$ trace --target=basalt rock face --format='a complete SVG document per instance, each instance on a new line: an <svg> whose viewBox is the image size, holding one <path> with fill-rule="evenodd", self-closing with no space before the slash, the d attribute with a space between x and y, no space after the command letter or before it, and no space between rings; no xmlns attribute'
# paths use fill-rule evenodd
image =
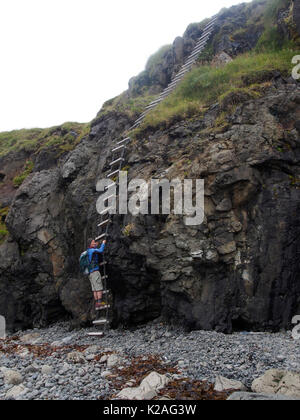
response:
<svg viewBox="0 0 300 420"><path fill-rule="evenodd" d="M219 107L209 111L203 119L178 124L165 131L152 134L147 140L140 140L132 152L134 159L130 172L131 177L142 177L147 180L154 176L167 177L171 180L183 176L183 169L189 178L205 179L205 220L201 226L186 227L181 216L171 215L164 219L151 217L127 218L123 223L130 231L120 258L120 243L111 247L115 274L120 273L122 288L127 289L125 300L130 298L139 284L144 291L144 281L131 280L128 274L130 263L140 257L141 275L147 285L147 273L153 289L160 285L160 299L157 294L157 306L169 321L180 322L192 328L215 329L229 333L233 329L277 329L288 326L294 314L300 311L299 258L299 180L300 143L298 126L300 95L299 89L293 81L286 81L279 76L263 99L242 103L229 118L230 125L222 132L217 134L206 131L213 125ZM125 308L120 297L119 315L122 320L131 318L133 299ZM165 172L157 172L157 167Z"/></svg>
<svg viewBox="0 0 300 420"><path fill-rule="evenodd" d="M129 179L141 178L149 182L151 178L205 179L205 216L202 225L186 226L183 217L176 215L114 216L108 248L109 287L114 292L114 324L133 325L160 317L192 329L215 329L226 333L236 329L277 329L289 327L292 317L300 312L299 253L300 207L300 94L297 82L276 72L265 74L266 87L260 98L240 97L236 106L226 108L226 103L216 104L198 117L171 125L166 129L142 133L130 146L126 157ZM0 247L0 314L6 316L8 330L45 325L70 315L82 324L90 322L93 316L93 300L88 279L79 274L78 257L86 246L86 238L97 236L96 181L104 177L109 169L111 145L134 123L125 113L110 112L97 117L92 123L90 134L73 151L53 162L51 156L40 160L40 165L25 181L14 195L6 221L11 236ZM201 28L194 24L182 38L175 40L173 48L177 64L184 58ZM236 44L221 48L222 41L233 41L224 35L216 38L215 51L233 55ZM168 64L169 77L176 68ZM228 14L241 20L241 13ZM215 123L224 113L222 125ZM7 166L12 157L5 160Z"/></svg>
<svg viewBox="0 0 300 420"><path fill-rule="evenodd" d="M109 150L108 143L129 125L128 121L121 115L112 114L94 121L90 136L79 144L77 148L60 161L58 165L49 169L35 172L29 176L18 190L11 205L6 221L11 236L0 247L0 304L1 312L6 318L8 330L31 326L42 326L62 318L71 313L83 322L90 317L89 312L92 307L88 280L78 274L78 257L85 247L89 228L95 225L96 217L95 200L96 196L95 181L101 172ZM96 129L98 136L93 134Z"/></svg>
<svg viewBox="0 0 300 420"><path fill-rule="evenodd" d="M128 152L129 178L174 178L186 176L205 180L205 219L201 225L188 227L181 216L116 216L111 230L112 236L108 247L110 284L115 296L115 321L129 326L161 316L171 322L181 323L191 328L215 329L230 333L234 328L269 329L275 330L288 326L294 314L300 311L299 258L300 204L300 158L299 115L300 93L296 83L277 76L263 98L240 104L233 113L228 115L228 124L218 133L211 129L219 111L218 106L210 110L201 118L176 124L163 131L157 131L136 142ZM108 145L129 123L124 117L115 115L98 120L94 125L90 137L84 141L57 167L31 175L18 191L7 220L11 238L0 247L1 282L0 297L1 312L6 316L9 329L43 325L71 314L83 324L93 317L92 299L89 282L78 273L78 257L85 246L85 238L94 234L97 221L95 179L101 178L109 163Z"/></svg>

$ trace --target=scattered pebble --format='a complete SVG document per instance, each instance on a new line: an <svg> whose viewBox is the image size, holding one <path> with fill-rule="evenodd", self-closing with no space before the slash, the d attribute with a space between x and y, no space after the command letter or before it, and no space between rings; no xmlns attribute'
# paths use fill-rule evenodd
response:
<svg viewBox="0 0 300 420"><path fill-rule="evenodd" d="M108 399L119 392L114 383L121 380L120 374L115 374L114 369L129 366L133 357L141 356L160 355L163 365L171 365L179 371L173 378L187 377L199 381L205 380L214 383L217 376L239 381L249 387L255 379L261 376L269 369L281 369L300 373L300 361L298 355L299 341L294 341L289 331L275 334L267 333L236 333L229 335L213 332L201 331L185 332L179 328L175 328L155 322L139 327L133 332L120 329L108 331L104 337L90 337L86 335L93 330L90 328L77 330L70 334L68 322L63 322L44 329L19 332L13 337L8 336L5 340L0 340L0 399L12 399L63 400L86 399L91 400ZM127 378L123 385L130 386ZM133 377L131 387L136 381ZM9 371L13 371L9 380Z"/></svg>

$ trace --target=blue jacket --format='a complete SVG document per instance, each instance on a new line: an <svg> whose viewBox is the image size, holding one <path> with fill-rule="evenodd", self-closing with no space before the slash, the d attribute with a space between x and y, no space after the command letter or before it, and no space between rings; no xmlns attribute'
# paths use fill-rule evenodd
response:
<svg viewBox="0 0 300 420"><path fill-rule="evenodd" d="M92 273L100 270L99 265L99 254L104 252L105 246L107 244L102 243L101 247L98 249L90 248L87 250L89 259L90 267L89 272Z"/></svg>

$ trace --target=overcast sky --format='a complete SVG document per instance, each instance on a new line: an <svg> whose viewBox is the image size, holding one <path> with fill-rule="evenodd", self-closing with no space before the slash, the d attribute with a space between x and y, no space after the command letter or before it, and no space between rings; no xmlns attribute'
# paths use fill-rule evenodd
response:
<svg viewBox="0 0 300 420"><path fill-rule="evenodd" d="M230 0L146 0L0 0L0 131L24 128L53 126L68 121L88 122L94 118L104 102L127 89L129 79L143 70L147 59L163 45L172 43L176 36L183 34L188 24L200 21L215 14L223 7L228 7L242 1Z"/></svg>

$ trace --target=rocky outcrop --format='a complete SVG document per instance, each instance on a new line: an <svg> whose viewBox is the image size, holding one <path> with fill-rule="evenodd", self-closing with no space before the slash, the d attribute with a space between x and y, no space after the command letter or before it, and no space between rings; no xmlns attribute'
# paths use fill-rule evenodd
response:
<svg viewBox="0 0 300 420"><path fill-rule="evenodd" d="M95 197L95 180L102 169L109 149L108 144L112 138L125 128L122 124L122 116L118 114L118 129L116 129L116 116L112 115L94 121L89 139L82 141L76 149L66 157L60 159L60 165L51 169L35 172L28 177L17 191L6 221L10 234L8 240L0 246L0 302L1 314L5 315L8 330L22 328L26 326L41 326L62 318L70 312L83 321L89 318L90 297L88 279L78 276L78 257L86 245L86 240L96 220ZM100 134L96 139L93 133L95 127Z"/></svg>
<svg viewBox="0 0 300 420"><path fill-rule="evenodd" d="M227 123L218 134L211 128L219 112L218 106L190 122L182 122L167 129L149 134L149 140L140 139L129 152L130 178L175 177L203 178L205 182L205 220L201 226L187 227L180 216L116 216L112 229L112 237L108 248L110 285L115 295L115 321L128 325L150 320L162 315L171 322L179 322L191 328L215 329L228 332L236 328L268 329L275 330L289 326L293 315L299 311L300 286L296 276L299 270L298 246L299 206L299 134L297 128L300 95L295 81L279 78L261 99L247 101L238 106L235 111L227 116ZM90 137L69 154L57 168L35 173L19 189L7 219L11 237L0 249L1 280L0 301L2 310L7 319L8 329L34 325L44 325L70 313L82 322L89 321L93 315L89 281L78 274L78 258L85 245L85 238L94 233L97 219L95 182L108 166L108 145L127 124L122 116L110 116L94 123Z"/></svg>

